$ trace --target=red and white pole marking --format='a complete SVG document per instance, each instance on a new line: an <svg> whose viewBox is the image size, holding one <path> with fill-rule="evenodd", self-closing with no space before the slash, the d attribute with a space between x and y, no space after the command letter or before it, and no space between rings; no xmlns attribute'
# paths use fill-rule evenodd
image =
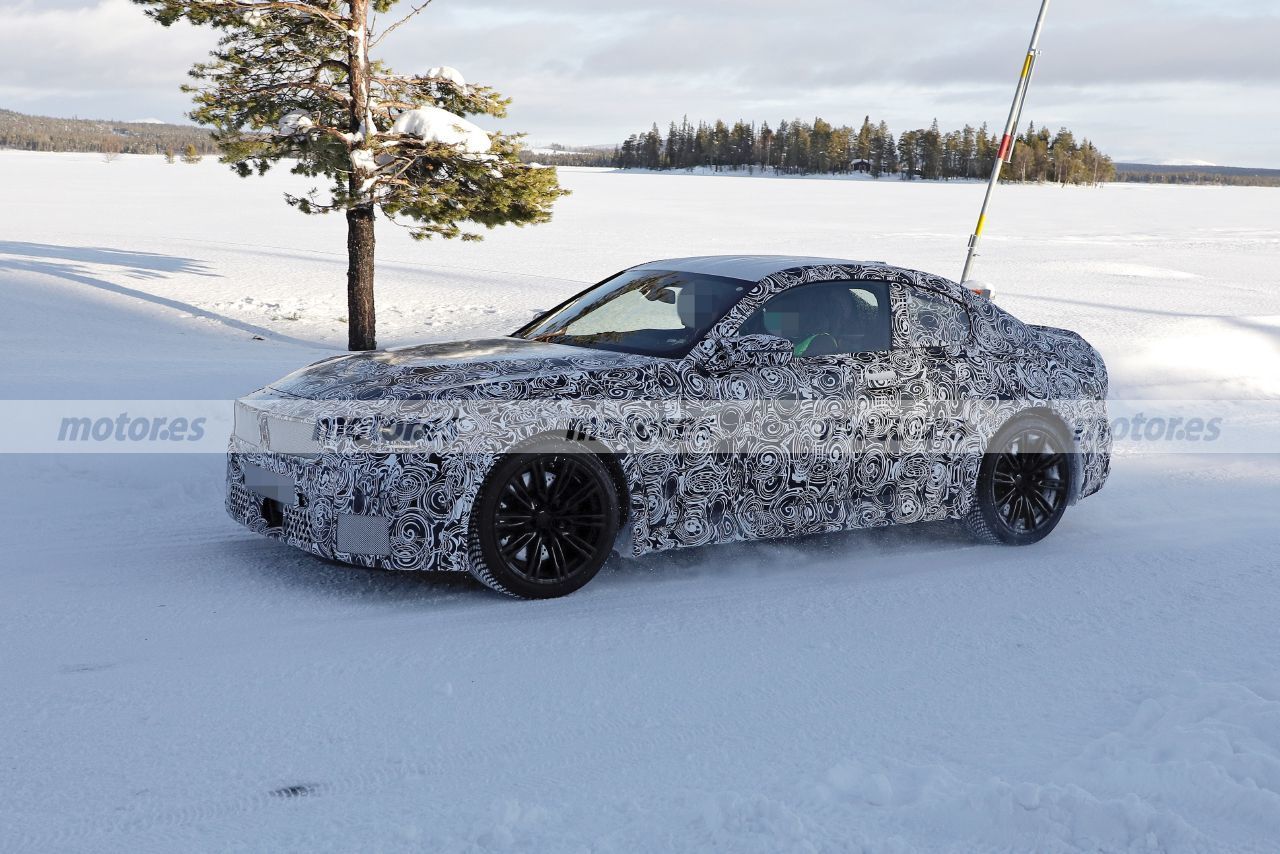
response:
<svg viewBox="0 0 1280 854"><path fill-rule="evenodd" d="M1039 51L1038 47L1050 0L1043 0L1029 46L1020 74L1013 101L986 191L976 227L969 240L968 251L961 279L962 283L969 282L973 263L977 255L977 248L985 227L987 213L994 190L998 184L1003 164L1011 161L1019 122ZM982 290L989 297L989 291Z"/></svg>

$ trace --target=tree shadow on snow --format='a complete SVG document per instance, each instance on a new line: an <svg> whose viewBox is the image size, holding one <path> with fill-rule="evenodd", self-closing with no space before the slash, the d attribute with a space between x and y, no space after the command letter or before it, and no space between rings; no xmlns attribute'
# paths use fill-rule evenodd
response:
<svg viewBox="0 0 1280 854"><path fill-rule="evenodd" d="M165 274L188 274L211 277L218 276L202 262L196 259L154 253L120 250L102 247L80 247L12 241L0 241L0 254L113 266L125 268L125 274L133 278L161 278Z"/></svg>
<svg viewBox="0 0 1280 854"><path fill-rule="evenodd" d="M82 264L100 264L123 267L127 276L140 279L161 279L176 274L190 274L213 277L219 275L212 272L202 263L193 259L149 253L126 252L99 248L67 247L28 243L0 241L0 271L9 270L46 275L150 303L194 316L214 321L231 328L267 339L313 348L323 345L287 335L185 302L114 283L94 276L92 270Z"/></svg>

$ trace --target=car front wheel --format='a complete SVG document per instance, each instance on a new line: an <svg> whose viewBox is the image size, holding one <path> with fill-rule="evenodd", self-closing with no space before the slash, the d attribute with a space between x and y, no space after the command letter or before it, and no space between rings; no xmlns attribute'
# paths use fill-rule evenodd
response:
<svg viewBox="0 0 1280 854"><path fill-rule="evenodd" d="M550 598L570 594L589 582L601 568L611 549L619 526L619 502L611 475L601 460L581 446L568 444L529 449L502 457L485 482L472 513L470 552L472 575L493 589L519 598Z"/></svg>
<svg viewBox="0 0 1280 854"><path fill-rule="evenodd" d="M969 532L980 541L994 544L1027 545L1040 541L1057 526L1067 506L1072 486L1071 448L1060 427L1043 417L1034 416L1020 419L998 436L984 457L980 468L974 504L964 521Z"/></svg>

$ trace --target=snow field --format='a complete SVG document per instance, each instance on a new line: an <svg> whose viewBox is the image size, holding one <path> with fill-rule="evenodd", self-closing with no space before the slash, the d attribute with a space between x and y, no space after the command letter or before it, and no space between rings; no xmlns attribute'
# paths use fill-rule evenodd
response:
<svg viewBox="0 0 1280 854"><path fill-rule="evenodd" d="M608 566L584 591L553 603L512 603L460 578L364 572L323 563L240 530L224 517L218 455L0 455L0 508L6 556L0 571L0 851L365 851L1272 852L1280 835L1280 501L1280 461L1273 455L1205 452L1124 456L1104 491L1075 507L1046 542L1026 550L975 547L950 525L926 526L676 552ZM7 202L0 216L0 334L4 398L205 400L239 395L341 347L346 337L342 219L302 217L279 201L293 176L241 181L210 159L194 167L153 158L0 153ZM1107 356L1116 398L1199 401L1210 411L1280 398L1280 194L1268 189L1109 186L1103 189L1001 188L977 270L1017 316L1080 331ZM379 223L379 333L385 346L504 332L591 282L646 259L713 252L776 252L855 256L957 274L982 188L971 184L780 180L560 170L570 195L547 227L494 231L483 244L419 242ZM1253 435L1280 437L1280 422L1249 408Z"/></svg>

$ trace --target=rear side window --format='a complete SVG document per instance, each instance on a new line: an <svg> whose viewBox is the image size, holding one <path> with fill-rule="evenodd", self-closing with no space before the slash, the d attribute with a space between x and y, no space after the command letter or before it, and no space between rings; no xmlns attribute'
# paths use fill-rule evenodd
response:
<svg viewBox="0 0 1280 854"><path fill-rule="evenodd" d="M963 305L951 298L915 287L903 287L904 293L903 309L906 315L902 330L905 334L905 345L909 347L942 347L960 345L967 342L972 332L970 317Z"/></svg>

